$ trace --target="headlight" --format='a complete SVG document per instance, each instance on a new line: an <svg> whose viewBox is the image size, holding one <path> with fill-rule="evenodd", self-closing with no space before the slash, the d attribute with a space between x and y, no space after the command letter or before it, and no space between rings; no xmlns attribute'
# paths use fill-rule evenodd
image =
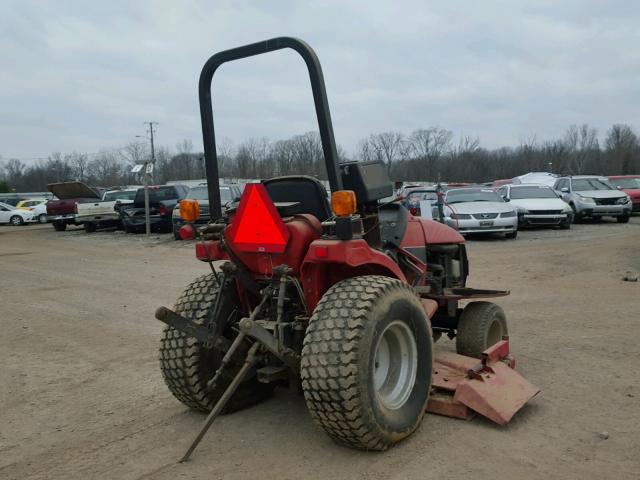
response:
<svg viewBox="0 0 640 480"><path fill-rule="evenodd" d="M515 210L511 210L513 211L505 212L501 213L500 216L502 218L514 217L516 216L516 212ZM518 213L520 213L519 211ZM525 211L526 213L526 210Z"/></svg>
<svg viewBox="0 0 640 480"><path fill-rule="evenodd" d="M578 195L579 198L581 202L588 204L595 204L595 200L594 199L590 197L586 197L581 195Z"/></svg>
<svg viewBox="0 0 640 480"><path fill-rule="evenodd" d="M460 220L471 219L471 215L469 214L463 214L452 212L450 215L451 218Z"/></svg>
<svg viewBox="0 0 640 480"><path fill-rule="evenodd" d="M625 204L629 202L630 200L630 199L627 195L626 197L622 197L617 200L616 203L617 204Z"/></svg>

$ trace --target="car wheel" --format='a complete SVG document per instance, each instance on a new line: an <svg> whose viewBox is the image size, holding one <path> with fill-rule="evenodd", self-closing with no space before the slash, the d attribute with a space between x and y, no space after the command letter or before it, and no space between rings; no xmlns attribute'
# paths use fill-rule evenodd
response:
<svg viewBox="0 0 640 480"><path fill-rule="evenodd" d="M15 215L10 218L10 224L16 226L22 225L25 223L23 218L18 215Z"/></svg>
<svg viewBox="0 0 640 480"><path fill-rule="evenodd" d="M48 219L46 214L40 214L38 217L38 222L42 224L43 224L47 223Z"/></svg>
<svg viewBox="0 0 640 480"><path fill-rule="evenodd" d="M626 215L616 217L617 222L620 223L628 223L630 218L630 215L628 214L624 214Z"/></svg>
<svg viewBox="0 0 640 480"><path fill-rule="evenodd" d="M65 222L55 221L52 223L55 231L62 231L66 230L67 225Z"/></svg>
<svg viewBox="0 0 640 480"><path fill-rule="evenodd" d="M85 232L90 233L96 232L97 226L95 223L90 222L85 222L84 224L84 228Z"/></svg>
<svg viewBox="0 0 640 480"><path fill-rule="evenodd" d="M507 233L505 234L505 238L508 239L516 239L518 234L518 232L517 230L509 233Z"/></svg>

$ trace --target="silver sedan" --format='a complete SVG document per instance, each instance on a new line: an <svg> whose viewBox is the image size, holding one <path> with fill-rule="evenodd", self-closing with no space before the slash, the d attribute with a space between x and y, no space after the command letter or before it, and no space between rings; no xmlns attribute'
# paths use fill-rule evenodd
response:
<svg viewBox="0 0 640 480"><path fill-rule="evenodd" d="M491 189L479 187L468 187L448 190L444 200L445 223L458 231L461 235L481 233L502 233L507 238L513 239L517 237L518 220L516 208L506 202L498 193Z"/></svg>

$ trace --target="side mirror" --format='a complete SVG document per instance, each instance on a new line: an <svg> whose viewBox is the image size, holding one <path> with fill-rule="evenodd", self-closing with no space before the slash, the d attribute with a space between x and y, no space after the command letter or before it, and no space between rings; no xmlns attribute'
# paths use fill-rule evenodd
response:
<svg viewBox="0 0 640 480"><path fill-rule="evenodd" d="M561 188L561 192L564 193L568 193L569 191L570 190L566 187L562 187L564 188Z"/></svg>
<svg viewBox="0 0 640 480"><path fill-rule="evenodd" d="M622 187L618 186L616 186L617 191L618 190L622 190Z"/></svg>

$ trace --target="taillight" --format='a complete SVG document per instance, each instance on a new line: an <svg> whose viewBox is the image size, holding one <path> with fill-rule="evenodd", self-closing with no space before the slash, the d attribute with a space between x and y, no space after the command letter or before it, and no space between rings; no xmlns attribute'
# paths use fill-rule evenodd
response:
<svg viewBox="0 0 640 480"><path fill-rule="evenodd" d="M410 208L409 206L409 211L413 216L417 215L417 208L413 206L412 206Z"/></svg>
<svg viewBox="0 0 640 480"><path fill-rule="evenodd" d="M161 204L160 204L159 208L159 212L160 216L165 216L167 213L167 209L165 205Z"/></svg>
<svg viewBox="0 0 640 480"><path fill-rule="evenodd" d="M76 201L74 204L74 213L77 214L78 214L78 204Z"/></svg>

